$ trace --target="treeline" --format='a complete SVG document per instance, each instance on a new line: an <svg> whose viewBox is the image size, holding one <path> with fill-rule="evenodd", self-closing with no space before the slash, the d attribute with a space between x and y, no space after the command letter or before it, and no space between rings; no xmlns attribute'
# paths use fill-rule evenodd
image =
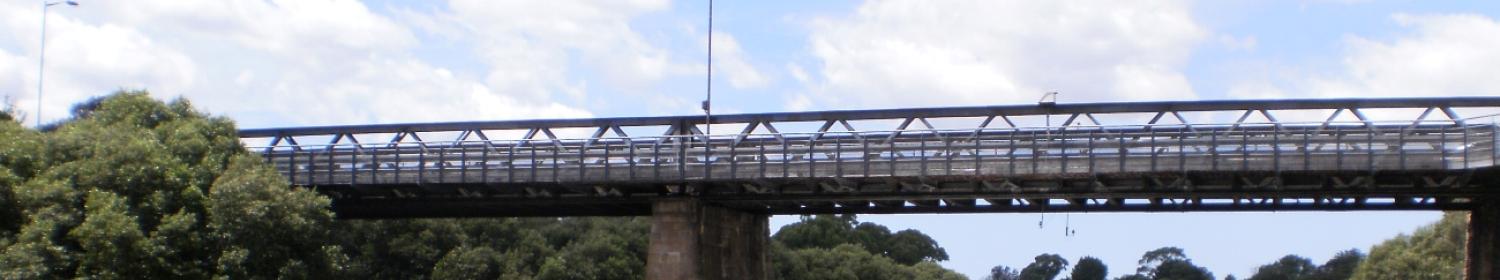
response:
<svg viewBox="0 0 1500 280"><path fill-rule="evenodd" d="M72 119L38 130L24 128L9 112L0 112L0 279L643 279L649 230L648 218L527 218L337 221L329 208L330 199L312 191L288 186L266 163L245 151L230 120L201 113L183 99L163 103L142 92L121 92L74 106ZM776 279L963 279L962 275L935 264L948 256L931 238L914 230L891 232L882 226L854 221L853 216L819 216L790 226L775 237L770 250Z"/></svg>
<svg viewBox="0 0 1500 280"><path fill-rule="evenodd" d="M1410 235L1401 235L1373 246L1368 256L1355 249L1341 251L1320 266L1304 256L1288 255L1267 264L1259 266L1248 280L1348 280L1462 279L1466 234L1466 216L1462 213L1446 213L1440 221L1420 228ZM1058 278L1072 280L1109 280L1109 268L1097 258L1084 256L1069 268L1068 260L1056 254L1043 254L1035 257L1033 262L1020 269L1002 265L992 268L986 280L1049 280ZM1133 273L1111 278L1118 280L1209 280L1216 279L1208 269L1194 265L1182 248L1165 247L1147 252L1143 255ZM1222 279L1230 280L1238 279L1231 274Z"/></svg>

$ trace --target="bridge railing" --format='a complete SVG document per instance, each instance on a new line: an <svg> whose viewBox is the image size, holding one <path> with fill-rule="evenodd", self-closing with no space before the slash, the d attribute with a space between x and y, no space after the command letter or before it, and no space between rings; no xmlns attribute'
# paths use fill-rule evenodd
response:
<svg viewBox="0 0 1500 280"><path fill-rule="evenodd" d="M1325 122L1317 123L1274 123L1037 127L960 130L922 130L586 138L578 139L553 139L397 142L373 144L342 144L254 147L295 185L483 184L536 184L641 183L778 179L966 176L995 177L1064 176L1143 172L1288 172L1348 171L1376 173L1387 170L1459 170L1493 166L1497 161L1497 129L1493 123Z"/></svg>

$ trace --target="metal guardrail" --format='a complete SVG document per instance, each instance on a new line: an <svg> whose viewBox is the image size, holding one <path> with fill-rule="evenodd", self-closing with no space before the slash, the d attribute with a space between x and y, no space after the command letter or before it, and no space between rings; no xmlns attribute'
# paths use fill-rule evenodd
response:
<svg viewBox="0 0 1500 280"><path fill-rule="evenodd" d="M967 131L948 130L759 135L748 138L735 135L573 139L415 142L368 144L342 144L258 149L295 185L357 185L410 184L655 183L776 178L909 177L946 176L1038 176L1143 172L1258 172L1325 171L1377 172L1416 170L1459 170L1493 166L1496 161L1496 126L1490 124L1446 125L1372 124L1297 125L1277 124L1222 125L1147 129L1143 126L991 129Z"/></svg>
<svg viewBox="0 0 1500 280"><path fill-rule="evenodd" d="M1500 98L1357 99L1298 101L1217 101L1074 104L811 112L714 116L714 127L744 125L738 133L706 135L702 116L365 125L241 130L249 148L273 164L293 184L332 194L341 218L500 216L646 215L652 198L690 195L728 207L770 214L1119 211L1379 210L1400 209L1463 209L1476 200L1500 195L1493 185L1500 156L1500 133L1492 115L1464 118L1458 113L1500 109ZM1277 116L1318 117L1312 121L1286 121ZM627 135L634 132L666 130L659 135ZM592 134L571 134L563 129L593 130ZM889 129L867 129L871 125L895 125ZM1189 117L1211 119L1194 123Z"/></svg>

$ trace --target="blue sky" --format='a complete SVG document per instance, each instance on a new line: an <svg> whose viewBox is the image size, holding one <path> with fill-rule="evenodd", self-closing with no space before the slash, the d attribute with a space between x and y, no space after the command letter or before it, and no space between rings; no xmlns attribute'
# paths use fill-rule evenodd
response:
<svg viewBox="0 0 1500 280"><path fill-rule="evenodd" d="M1500 2L1490 1L970 1L725 1L716 2L713 32L715 109L720 113L1030 103L1044 91L1061 91L1063 102L1166 100L1425 96L1494 96L1500 89ZM697 114L704 87L706 25L704 1L631 0L627 1L211 1L150 0L144 1L83 1L82 7L53 7L48 20L47 75L40 119L54 121L72 104L119 88L148 89L161 98L185 97L213 113L227 115L246 127L577 117ZM1141 252L1174 244L1217 273L1247 276L1254 267L1293 252L1321 262L1340 249L1361 248L1439 218L1434 212L1358 212L1346 213L1115 214L1048 214L1042 229L1037 214L866 216L895 229L917 228L937 238L954 258L943 265L978 278L993 265L1023 266L1039 253L1059 253L1072 260L1090 254L1104 258L1115 275L1131 271ZM39 0L2 0L0 6L0 95L35 119L41 13ZM1061 233L1067 219L1079 235L1065 238ZM776 226L795 221L797 217L775 217Z"/></svg>

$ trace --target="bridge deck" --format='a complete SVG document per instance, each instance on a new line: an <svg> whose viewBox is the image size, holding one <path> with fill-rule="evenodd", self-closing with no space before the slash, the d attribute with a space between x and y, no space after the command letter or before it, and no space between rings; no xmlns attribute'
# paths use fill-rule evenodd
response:
<svg viewBox="0 0 1500 280"><path fill-rule="evenodd" d="M1150 124L1073 126L1075 118L1095 118L1086 112L1072 114L1063 127L935 129L925 119L907 118L898 130L833 132L827 128L845 119L829 120L818 132L715 135L693 134L685 124L676 136L602 137L606 130L620 130L605 123L592 137L562 140L543 127L515 140L467 139L474 129L454 141L401 141L401 137L385 143L340 142L355 132L338 132L328 144L299 145L282 131L271 146L255 148L294 185L313 187L333 195L341 217L647 215L651 199L668 196L695 196L726 207L773 214L960 212L1340 210L1421 209L1464 209L1476 197L1493 195L1491 171L1500 157L1496 125L1466 123L1445 108L1430 108L1416 120L1397 122L1362 121L1353 123L1245 123L1163 125L1155 123L1166 113L1158 113ZM1450 114L1451 122L1435 124L1422 119L1437 109ZM930 129L905 129L916 120ZM284 136L293 145L278 145ZM306 135L316 131L290 130Z"/></svg>

